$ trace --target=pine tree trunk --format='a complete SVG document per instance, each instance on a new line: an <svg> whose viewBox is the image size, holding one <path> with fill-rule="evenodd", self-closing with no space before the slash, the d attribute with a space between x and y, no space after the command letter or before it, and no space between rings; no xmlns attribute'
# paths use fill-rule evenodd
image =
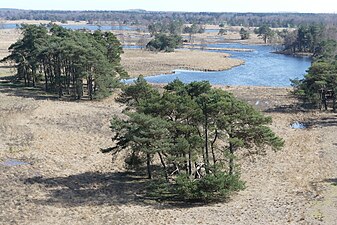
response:
<svg viewBox="0 0 337 225"><path fill-rule="evenodd" d="M29 85L28 80L27 82L27 77L24 71L24 67L22 70L24 74L23 73L24 77L24 80L25 86Z"/></svg>
<svg viewBox="0 0 337 225"><path fill-rule="evenodd" d="M327 105L326 92L324 89L322 92L322 101L324 108L324 110L327 110Z"/></svg>
<svg viewBox="0 0 337 225"><path fill-rule="evenodd" d="M93 98L93 82L92 75L90 75L88 79L88 94L91 101Z"/></svg>
<svg viewBox="0 0 337 225"><path fill-rule="evenodd" d="M205 116L205 122L204 133L205 141L204 145L205 151L205 158L204 160L206 172L208 175L209 171L209 157L208 140L208 124L207 113Z"/></svg>
<svg viewBox="0 0 337 225"><path fill-rule="evenodd" d="M151 159L150 154L147 154L147 165L148 179L152 179L152 175L151 164Z"/></svg>
<svg viewBox="0 0 337 225"><path fill-rule="evenodd" d="M58 85L59 85L58 90L59 98L63 97L62 96L62 89L61 76L59 76L59 80Z"/></svg>
<svg viewBox="0 0 337 225"><path fill-rule="evenodd" d="M336 96L334 92L333 95L333 112L336 113Z"/></svg>
<svg viewBox="0 0 337 225"><path fill-rule="evenodd" d="M234 150L235 152L234 146L231 142L229 148L230 153L229 166L229 173L231 176L234 172L234 157L233 159L234 155Z"/></svg>
<svg viewBox="0 0 337 225"><path fill-rule="evenodd" d="M192 173L192 165L191 154L191 150L189 150L188 155L188 175L191 175Z"/></svg>
<svg viewBox="0 0 337 225"><path fill-rule="evenodd" d="M59 58L57 61L57 66L56 70L58 78L58 86L59 86L58 88L59 98L63 97L62 96L63 91L62 88L62 78L60 65Z"/></svg>
<svg viewBox="0 0 337 225"><path fill-rule="evenodd" d="M160 152L158 152L158 154L160 158L161 163L164 169L164 173L166 181L168 181L168 179L167 168L162 156Z"/></svg>
<svg viewBox="0 0 337 225"><path fill-rule="evenodd" d="M218 137L218 132L216 129L215 134L215 136L212 142L211 143L211 149L213 160L213 165L217 164L216 163L216 159L214 150L214 146L216 141Z"/></svg>
<svg viewBox="0 0 337 225"><path fill-rule="evenodd" d="M45 91L48 92L48 79L47 72L44 62L43 64L43 68L45 80Z"/></svg>
<svg viewBox="0 0 337 225"><path fill-rule="evenodd" d="M325 111L327 111L328 110L327 105L327 100L325 94L324 96L323 99L324 97L323 102Z"/></svg>

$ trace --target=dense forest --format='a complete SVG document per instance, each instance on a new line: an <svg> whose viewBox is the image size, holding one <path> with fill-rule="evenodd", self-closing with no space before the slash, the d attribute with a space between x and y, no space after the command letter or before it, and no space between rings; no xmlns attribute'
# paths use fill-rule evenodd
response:
<svg viewBox="0 0 337 225"><path fill-rule="evenodd" d="M336 95L337 91L337 31L335 27L318 25L316 24L306 25L302 25L296 30L287 34L285 37L284 50L292 53L301 52L312 53L312 63L303 79L297 80L293 80L293 86L295 87L294 94L301 99L305 103L318 108L327 110L330 106L335 113L337 110L337 103L336 105L337 97Z"/></svg>
<svg viewBox="0 0 337 225"><path fill-rule="evenodd" d="M337 110L337 103L336 105L337 97L336 95L337 91L337 42L334 40L322 40L319 44L315 53L312 64L303 79L297 80L293 80L293 86L295 87L294 94L298 97L303 100L304 103L320 109L327 110L330 106L335 113Z"/></svg>
<svg viewBox="0 0 337 225"><path fill-rule="evenodd" d="M173 20L180 20L185 23L212 24L219 25L217 24L226 23L233 26L238 25L254 27L261 26L267 24L272 27L296 27L301 24L319 23L330 24L337 24L337 16L334 14L288 13L233 13L193 12L156 12L141 10L119 11L62 11L30 10L5 9L0 9L0 18L8 20L18 20L22 19L35 20L65 21L69 20L74 21L87 21L90 23L98 23L134 25L147 25L156 22L163 22Z"/></svg>
<svg viewBox="0 0 337 225"><path fill-rule="evenodd" d="M290 53L303 52L312 53L316 56L321 54L325 44L324 42L329 40L332 41L337 41L337 32L336 28L328 25L324 26L320 24L312 24L308 25L301 25L296 29L292 31L290 30L285 30L278 34L283 37L284 41L283 45L284 45L284 53Z"/></svg>

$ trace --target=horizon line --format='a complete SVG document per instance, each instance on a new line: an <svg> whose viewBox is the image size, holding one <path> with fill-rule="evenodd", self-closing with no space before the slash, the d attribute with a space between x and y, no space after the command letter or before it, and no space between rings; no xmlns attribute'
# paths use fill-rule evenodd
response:
<svg viewBox="0 0 337 225"><path fill-rule="evenodd" d="M182 11L170 10L166 11L160 10L155 10L135 9L121 9L117 10L97 9L30 9L10 8L0 8L0 10L12 10L33 11L59 11L80 12L150 12L148 13L155 12L166 12L171 13L169 12L182 13L244 13L261 14L265 13L276 14L336 14L336 12L307 12L287 11L281 11L277 12L269 11L261 11L257 12L249 11L241 11L243 12L237 11Z"/></svg>

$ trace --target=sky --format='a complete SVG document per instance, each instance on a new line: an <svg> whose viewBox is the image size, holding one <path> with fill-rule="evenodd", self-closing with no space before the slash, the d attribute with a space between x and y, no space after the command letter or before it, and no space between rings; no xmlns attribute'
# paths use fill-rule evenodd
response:
<svg viewBox="0 0 337 225"><path fill-rule="evenodd" d="M337 13L337 5L335 0L0 0L0 8L34 9L35 10L119 10L142 9L150 11L176 11L199 12L289 12L312 13Z"/></svg>

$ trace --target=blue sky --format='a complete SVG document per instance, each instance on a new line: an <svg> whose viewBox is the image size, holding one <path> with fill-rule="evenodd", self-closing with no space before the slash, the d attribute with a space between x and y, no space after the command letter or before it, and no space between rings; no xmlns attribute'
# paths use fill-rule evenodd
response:
<svg viewBox="0 0 337 225"><path fill-rule="evenodd" d="M337 13L337 8L335 0L164 0L166 1L158 0L0 0L0 8L38 9L57 10L116 10L139 9L143 9L151 11L170 11L213 12L286 12L329 13Z"/></svg>

